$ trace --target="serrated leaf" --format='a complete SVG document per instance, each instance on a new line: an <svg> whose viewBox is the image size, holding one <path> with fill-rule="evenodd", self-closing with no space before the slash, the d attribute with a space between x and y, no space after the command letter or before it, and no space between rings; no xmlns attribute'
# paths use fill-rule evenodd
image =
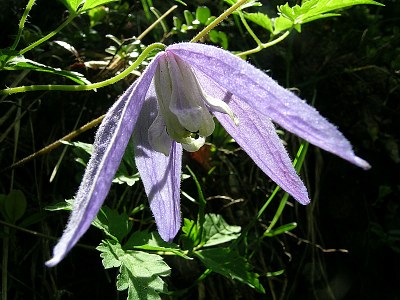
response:
<svg viewBox="0 0 400 300"><path fill-rule="evenodd" d="M101 243L96 249L100 251L103 265L106 269L115 267L119 267L119 273L117 277L117 288L119 291L128 290L128 300L156 300L161 299L158 293L165 293L167 290L165 282L160 278L170 276L170 268L159 255L151 254L139 251L127 250L122 249L121 245L117 241L107 240Z"/></svg>
<svg viewBox="0 0 400 300"><path fill-rule="evenodd" d="M285 27L281 25L285 22L280 18L286 19L292 22L293 26L300 32L301 25L318 19L330 17L340 15L335 13L328 13L336 10L341 9L349 7L356 5L366 4L375 5L383 5L380 3L375 1L369 0L309 0L303 2L301 6L297 5L290 7L288 3L277 7L280 15L280 17L276 20L280 27L275 29L274 33L279 32L285 30L289 28L285 28L289 22L286 22Z"/></svg>
<svg viewBox="0 0 400 300"><path fill-rule="evenodd" d="M91 9L101 5L107 4L113 2L120 1L118 0L86 0L82 8L82 11L90 10Z"/></svg>
<svg viewBox="0 0 400 300"><path fill-rule="evenodd" d="M235 251L231 249L227 248L213 248L195 252L196 256L204 263L206 267L211 269L211 270L228 278L234 279L246 284L261 293L265 293L265 291L258 279L259 277L258 273L251 272L252 267L245 258L241 256Z"/></svg>
<svg viewBox="0 0 400 300"><path fill-rule="evenodd" d="M281 32L289 29L293 27L293 21L283 16L279 16L279 17L274 19L274 30L273 34L275 35Z"/></svg>
<svg viewBox="0 0 400 300"><path fill-rule="evenodd" d="M265 14L258 12L256 13L245 13L244 15L246 19L262 27L270 32L273 32L272 22L270 18Z"/></svg>
<svg viewBox="0 0 400 300"><path fill-rule="evenodd" d="M81 85L91 84L83 75L77 72L63 70L59 68L55 68L27 59L22 56L15 56L6 62L2 69L7 70L25 70L27 69L35 71L51 73L65 77Z"/></svg>
<svg viewBox="0 0 400 300"><path fill-rule="evenodd" d="M119 214L116 210L103 206L97 215L95 220L91 224L103 231L107 235L121 242L124 237L129 233L132 227L132 223L130 222L126 213Z"/></svg>
<svg viewBox="0 0 400 300"><path fill-rule="evenodd" d="M231 225L227 224L221 215L213 214L206 214L205 217L205 221L203 225L203 237L204 247L208 246L212 246L222 244L238 238L240 234L241 230L240 226Z"/></svg>

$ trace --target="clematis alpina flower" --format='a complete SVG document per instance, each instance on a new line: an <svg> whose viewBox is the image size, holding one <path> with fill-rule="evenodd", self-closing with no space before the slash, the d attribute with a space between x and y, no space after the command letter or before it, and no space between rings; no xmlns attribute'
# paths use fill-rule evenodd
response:
<svg viewBox="0 0 400 300"><path fill-rule="evenodd" d="M47 262L47 266L53 266L60 262L87 230L104 202L127 145L132 136L135 149L135 159L161 237L166 241L172 241L180 227L180 184L182 149L195 152L203 145L207 136L211 135L215 127L213 116L217 119L227 131L260 168L267 175L300 203L305 205L310 201L306 188L297 174L285 149L276 133L272 121L309 142L346 160L364 169L370 168L368 163L355 155L350 144L337 128L320 115L318 111L278 84L264 73L241 59L224 50L211 46L189 43L180 43L168 47L154 58L142 75L119 99L107 113L96 134L93 153L76 196L68 225L54 250L52 259Z"/></svg>

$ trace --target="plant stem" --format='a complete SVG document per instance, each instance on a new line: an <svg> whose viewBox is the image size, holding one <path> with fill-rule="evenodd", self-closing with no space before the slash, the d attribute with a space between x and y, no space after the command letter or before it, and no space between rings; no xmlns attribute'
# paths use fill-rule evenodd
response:
<svg viewBox="0 0 400 300"><path fill-rule="evenodd" d="M35 3L35 0L29 0L29 1L21 18L19 24L18 32L15 40L13 44L10 48L11 50L15 50L20 40L24 27L27 17L30 11Z"/></svg>
<svg viewBox="0 0 400 300"><path fill-rule="evenodd" d="M218 17L211 23L199 33L190 41L192 42L196 42L198 41L206 35L207 35L209 31L210 31L214 28L226 18L231 14L238 8L246 2L248 0L240 0L228 9Z"/></svg>
<svg viewBox="0 0 400 300"><path fill-rule="evenodd" d="M239 53L238 56L244 56L256 53L264 49L272 46L280 42L286 38L290 33L290 31L286 31L286 32L277 38L269 42L260 44L255 48L250 50Z"/></svg>
<svg viewBox="0 0 400 300"><path fill-rule="evenodd" d="M22 55L27 52L31 50L42 43L46 41L55 35L59 32L73 20L78 14L76 13L72 14L61 24L61 25L51 32L42 38L28 46L20 51L19 52L20 55Z"/></svg>
<svg viewBox="0 0 400 300"><path fill-rule="evenodd" d="M135 62L128 68L119 74L113 77L103 81L91 84L85 85L39 85L23 86L19 87L0 90L0 95L8 95L22 92L35 91L52 91L56 90L61 91L86 91L104 87L113 84L118 81L124 78L128 75L140 65L144 59L148 56L151 51L158 49L163 50L166 46L161 43L155 43L150 45L140 54Z"/></svg>
<svg viewBox="0 0 400 300"><path fill-rule="evenodd" d="M22 159L3 170L1 172L17 167L31 160L40 155L42 155L51 151L61 145L64 141L68 141L72 139L82 133L88 130L101 123L105 115L103 115L89 122L78 129L73 131L72 132L53 143L28 156Z"/></svg>
<svg viewBox="0 0 400 300"><path fill-rule="evenodd" d="M177 8L177 5L174 5L154 22L144 31L137 37L138 40L142 40L144 36L148 33L159 23L168 15L174 10Z"/></svg>

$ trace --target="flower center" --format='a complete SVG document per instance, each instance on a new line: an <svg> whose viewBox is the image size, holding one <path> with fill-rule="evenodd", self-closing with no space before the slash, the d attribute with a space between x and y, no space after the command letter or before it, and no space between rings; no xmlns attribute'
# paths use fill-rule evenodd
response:
<svg viewBox="0 0 400 300"><path fill-rule="evenodd" d="M168 155L171 144L170 138L182 144L184 149L191 152L197 151L200 147L204 145L206 137L212 134L215 128L213 117L209 111L216 111L228 114L237 125L238 122L232 111L224 101L212 97L206 94L199 83L195 74L189 64L170 52L166 52L159 60L154 79L155 88L159 107L159 111L157 116L149 129L149 141L154 150Z"/></svg>

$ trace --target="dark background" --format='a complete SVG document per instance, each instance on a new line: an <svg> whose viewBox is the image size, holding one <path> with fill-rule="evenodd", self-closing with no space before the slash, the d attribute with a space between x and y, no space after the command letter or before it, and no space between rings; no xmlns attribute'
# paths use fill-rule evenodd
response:
<svg viewBox="0 0 400 300"><path fill-rule="evenodd" d="M182 296L171 296L178 299L199 298L203 293L211 299L400 299L400 210L399 129L400 109L400 4L395 1L384 1L385 7L359 6L341 12L342 16L318 21L303 26L301 33L293 33L284 42L249 57L250 62L263 70L285 87L298 89L302 99L315 99L315 107L339 128L352 143L357 154L372 164L372 170L364 171L311 145L302 172L313 202L307 208L296 204L284 212L282 223L296 221L299 225L293 234L265 241L255 247L257 253L252 260L256 273L285 269L284 275L268 280L262 278L267 295L260 295L244 285L214 274ZM12 227L8 233L1 224L2 237L9 236L8 286L10 299L124 299L127 295L115 292L116 270L103 271L98 252L76 247L56 269L46 269L43 265L54 243L49 237L59 237L67 219L67 213L45 211L44 207L73 197L84 169L74 162L74 152L67 151L55 180L50 183L49 177L62 152L60 148L21 167L0 172L0 193L8 194L12 180L14 189L21 189L27 198L28 206L24 216L17 225L24 229L42 233L47 237L37 236ZM38 92L13 95L0 102L0 115L5 121L0 124L0 134L12 125L15 117L4 117L12 106L25 110L17 142L11 130L0 146L0 170L12 163L14 147L17 143L17 161L71 132L77 124L82 125L103 113L132 81L133 77L93 93ZM130 37L144 30L149 24L142 12L140 1L123 1L119 7L111 5L107 19L90 30L87 16L79 17L56 37L70 43L80 52L84 60L103 59L104 49L112 44L105 36ZM242 152L235 156L212 155L212 164L218 165L224 157L237 167L240 184L239 190L222 170L203 187L206 194L212 196L222 189L229 195L246 199L244 203L222 210L223 203L209 203L208 212L222 213L230 224L245 225L265 200L263 195L273 186ZM54 29L66 15L65 9L58 1L38 1L30 14L21 46ZM0 48L11 46L26 1L0 1ZM26 54L28 58L57 67L71 68L77 58L48 42ZM169 258L167 262L173 269L168 281L169 290L178 290L191 284L201 273L203 266ZM243 51L255 46L250 36L231 18L218 27L228 35L230 51ZM32 72L22 81L24 85L39 83L71 83L50 74ZM201 5L207 5L214 15L218 15L227 7L218 1L191 1L190 11ZM96 246L103 236L92 228L80 243ZM93 82L109 76L93 70L76 69ZM184 163L189 164L200 176L206 172L194 157L186 154ZM190 39L197 31L172 35L165 40L166 44ZM1 87L9 86L18 73L0 71ZM285 133L289 152L294 156L299 140ZM145 45L159 40L163 32L158 28L144 39ZM152 1L162 13L175 3L171 1ZM111 207L123 189L117 186L107 201ZM86 142L93 142L94 129L77 138ZM192 217L190 203L183 201L183 217ZM269 36L254 24L254 30L263 41ZM279 3L267 3L263 8L269 14ZM181 187L190 194L195 188L188 182ZM180 6L173 14L182 18L184 8ZM261 221L267 224L273 214L271 210ZM171 17L166 21L172 26Z"/></svg>

